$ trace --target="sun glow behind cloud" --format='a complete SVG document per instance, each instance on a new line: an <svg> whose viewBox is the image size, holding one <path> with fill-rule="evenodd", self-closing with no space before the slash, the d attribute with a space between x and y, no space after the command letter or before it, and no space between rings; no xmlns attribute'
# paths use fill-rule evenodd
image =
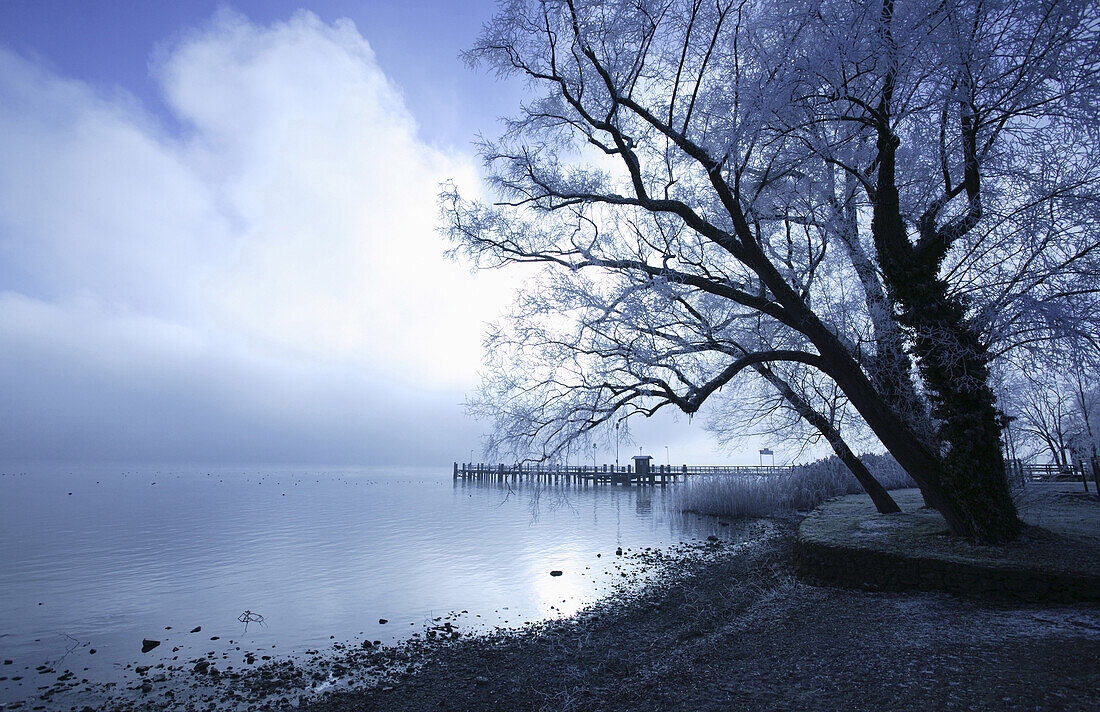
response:
<svg viewBox="0 0 1100 712"><path fill-rule="evenodd" d="M0 303L0 386L6 386L0 442L8 456L81 456L91 452L73 444L85 436L145 443L146 447L95 450L96 456L156 456L155 442L177 439L203 420L234 430L238 441L255 429L255 445L240 457L262 457L271 439L313 441L299 457L318 457L346 446L359 457L371 451L362 441L393 439L383 414L408 418L406 431L437 430L460 414L457 402L476 379L482 321L496 317L508 294L508 285L446 261L435 225L439 181L456 179L467 193L477 192L476 172L469 157L439 150L423 142L396 86L386 78L367 42L350 21L327 25L306 11L266 28L222 11L211 23L161 50L153 69L180 128L166 129L123 92L107 97L0 48ZM212 429L198 428L193 456L219 456L232 447ZM447 405L438 414L413 413L434 399ZM24 435L42 433L32 448ZM282 446L280 459L295 458Z"/></svg>

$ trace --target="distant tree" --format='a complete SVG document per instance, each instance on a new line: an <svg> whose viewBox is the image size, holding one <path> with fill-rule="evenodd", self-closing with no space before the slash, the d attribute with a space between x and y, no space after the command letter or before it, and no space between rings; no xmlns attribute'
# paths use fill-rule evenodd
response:
<svg viewBox="0 0 1100 712"><path fill-rule="evenodd" d="M1094 360L1089 367L1075 368L1071 375L1070 387L1076 422L1071 438L1071 449L1079 461L1088 458L1094 460L1100 459L1100 370Z"/></svg>
<svg viewBox="0 0 1100 712"><path fill-rule="evenodd" d="M1017 428L1026 442L1034 443L1036 454L1045 454L1051 464L1067 466L1071 463L1070 455L1074 424L1073 396L1066 388L1066 384L1046 373L1030 375L1018 383L1012 400L1018 423Z"/></svg>
<svg viewBox="0 0 1100 712"><path fill-rule="evenodd" d="M1100 357L1100 351L1085 339L1065 339L1046 343L1044 349L1029 349L1009 373L1010 383L1004 387L1003 409L1017 421L1016 429L1029 449L1024 452L1024 456L1043 456L1053 464L1068 466L1073 462L1100 456Z"/></svg>
<svg viewBox="0 0 1100 712"><path fill-rule="evenodd" d="M670 405L690 414L743 373L775 374L785 362L809 366L829 378L958 534L993 543L1013 537L1020 527L1003 476L999 420L988 372L996 339L1043 339L1053 330L1087 330L1071 307L1079 296L1095 293L1100 155L1097 146L1098 17L1094 3L808 0L769 2L607 0L603 2L546 1L505 3L468 57L506 75L523 75L537 94L482 152L500 203L484 206L447 191L442 202L456 251L483 266L532 261L548 267L505 324L489 336L489 374L476 405L495 415L494 442L544 453L625 414L653 412Z"/></svg>

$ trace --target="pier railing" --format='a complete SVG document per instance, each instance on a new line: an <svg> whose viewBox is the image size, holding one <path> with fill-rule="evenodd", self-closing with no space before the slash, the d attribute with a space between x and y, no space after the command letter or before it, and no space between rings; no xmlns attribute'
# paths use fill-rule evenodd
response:
<svg viewBox="0 0 1100 712"><path fill-rule="evenodd" d="M1025 464L1018 460L1006 460L1006 471L1012 483L1021 485L1030 481L1046 482L1053 481L1066 481L1079 480L1083 484L1085 491L1089 492L1089 480L1093 482L1097 495L1100 496L1100 458L1082 458L1067 464Z"/></svg>
<svg viewBox="0 0 1100 712"><path fill-rule="evenodd" d="M788 476L794 471L794 466L717 466L661 465L646 463L639 465L571 465L556 463L462 463L454 462L454 479L538 479L554 481L607 484L656 484L663 485L684 480L693 476L735 475L748 476Z"/></svg>
<svg viewBox="0 0 1100 712"><path fill-rule="evenodd" d="M694 466L682 465L683 472L690 475L731 475L786 476L791 474L794 470L794 466L772 465L755 466L751 465L744 466L736 465Z"/></svg>

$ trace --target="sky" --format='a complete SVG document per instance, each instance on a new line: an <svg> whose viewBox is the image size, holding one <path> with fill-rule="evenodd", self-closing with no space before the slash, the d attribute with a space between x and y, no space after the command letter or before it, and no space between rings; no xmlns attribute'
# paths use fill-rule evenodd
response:
<svg viewBox="0 0 1100 712"><path fill-rule="evenodd" d="M445 258L435 199L442 181L453 181L470 197L483 195L473 140L499 132L498 117L514 112L525 88L470 69L459 57L493 13L493 2L283 2L1 0L0 5L0 461L26 460L440 465L477 456L483 425L466 417L462 403L477 384L485 325L503 313L521 276L505 272L476 273ZM751 462L757 452L718 454L700 425L664 419L635 428L637 445L660 459L668 445L673 462Z"/></svg>

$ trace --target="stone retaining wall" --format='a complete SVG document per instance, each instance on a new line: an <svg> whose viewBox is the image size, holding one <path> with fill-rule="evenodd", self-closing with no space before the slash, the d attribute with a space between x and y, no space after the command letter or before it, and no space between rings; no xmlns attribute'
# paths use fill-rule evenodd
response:
<svg viewBox="0 0 1100 712"><path fill-rule="evenodd" d="M1043 570L1038 568L997 568L941 559L908 557L892 552L824 544L799 536L796 547L796 563L801 574L810 579L850 587L897 591L901 590L944 591L960 595L1018 599L1029 601L1100 602L1100 572L1093 576Z"/></svg>

